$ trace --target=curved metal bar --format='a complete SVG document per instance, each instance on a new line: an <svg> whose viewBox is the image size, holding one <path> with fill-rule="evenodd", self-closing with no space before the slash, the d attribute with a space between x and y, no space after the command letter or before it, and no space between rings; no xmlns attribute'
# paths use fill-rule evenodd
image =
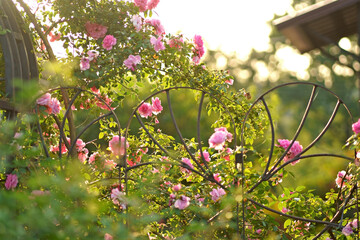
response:
<svg viewBox="0 0 360 240"><path fill-rule="evenodd" d="M200 100L198 113L197 122L197 133L198 147L202 161L206 168L209 169L209 167L205 159L202 149L200 130L200 125L201 113L203 102L205 95L205 94L206 93L202 92L201 98Z"/></svg>
<svg viewBox="0 0 360 240"><path fill-rule="evenodd" d="M274 165L270 171L270 172L276 168L284 158L295 142L302 129L304 125L312 104L314 100L317 87L316 84L313 88L306 108L301 121L297 130L290 144L286 149L282 155Z"/></svg>
<svg viewBox="0 0 360 240"><path fill-rule="evenodd" d="M80 132L77 136L77 139L80 138L83 133L95 123L102 119L103 118L107 117L113 114L111 113L113 112L109 112L109 113L104 114L95 119L85 126Z"/></svg>
<svg viewBox="0 0 360 240"><path fill-rule="evenodd" d="M268 179L275 175L277 172L289 164L290 164L299 160L308 158L319 157L333 157L342 158L346 160L353 161L354 159L345 156L334 154L312 154L308 155L295 157L292 159L282 164L279 168L275 169L274 170L271 174L270 174Z"/></svg>
<svg viewBox="0 0 360 240"><path fill-rule="evenodd" d="M267 175L265 179L261 179L252 187L247 191L247 193L251 193L258 185L274 176L277 172L289 164L290 164L296 161L303 159L315 157L336 157L345 159L351 161L353 161L353 159L345 156L334 154L309 154L311 155L299 156L295 157L288 161L284 163L278 168L275 169Z"/></svg>
<svg viewBox="0 0 360 240"><path fill-rule="evenodd" d="M307 222L311 222L315 223L324 224L328 226L338 227L337 226L339 225L331 222L318 220L304 218L291 215L283 213L279 211L277 211L264 205L257 202L251 199L247 199L247 200L260 207L274 213L279 215L282 216L296 220L304 221Z"/></svg>
<svg viewBox="0 0 360 240"><path fill-rule="evenodd" d="M328 122L323 129L319 135L314 139L312 143L310 143L301 153L297 154L300 155L304 153L310 149L316 142L320 140L320 139L324 134L327 130L331 124L333 120L334 119L339 107L341 103L342 102L338 99L337 103L330 118Z"/></svg>
<svg viewBox="0 0 360 240"><path fill-rule="evenodd" d="M169 91L166 91L167 98L168 104L169 109L172 120L177 133L180 138L180 140L184 146L184 147L192 159L194 161L201 171L205 173L205 171L203 167L201 165L196 159L192 153L191 154L190 150L185 142L185 141L178 126L175 118L174 115L171 105L171 101Z"/></svg>
<svg viewBox="0 0 360 240"><path fill-rule="evenodd" d="M198 91L208 95L219 103L230 117L231 123L233 126L234 146L238 145L237 144L236 126L233 118L225 104L219 99L208 92L204 90L194 88L190 87L170 87L172 88L167 88L156 92L152 94L139 103L135 108L132 113L128 121L125 131L125 138L127 135L134 115L136 117L140 124L146 132L148 135L154 142L165 154L169 156L174 160L183 165L180 166L186 168L189 170L200 175L201 176L205 179L210 181L213 182L219 186L224 189L226 189L226 187L221 184L214 179L206 176L199 172L193 169L189 169L187 165L182 163L183 162L179 160L175 157L171 156L172 155L158 143L150 133L145 126L141 119L137 113L138 110L141 105L145 102L149 100L153 97L159 94L169 91L174 90L185 89Z"/></svg>
<svg viewBox="0 0 360 240"><path fill-rule="evenodd" d="M355 190L356 192L357 190L357 185L355 184L350 191L348 196L346 198L344 202L344 204L341 209L340 209L336 212L334 216L331 220L330 222L333 222L339 219L339 218L341 219L339 223L334 227L339 228L343 227L341 226L343 214L347 204L352 196ZM331 226L327 225L329 226L325 226L324 229L317 234L314 239L318 239L322 234L331 228Z"/></svg>
<svg viewBox="0 0 360 240"><path fill-rule="evenodd" d="M275 132L273 123L270 111L268 107L264 98L261 98L262 103L263 103L265 108L268 115L269 120L271 129L271 146L269 155L266 167L264 172L262 176L263 179L267 174L269 169L269 168L273 153L275 142Z"/></svg>

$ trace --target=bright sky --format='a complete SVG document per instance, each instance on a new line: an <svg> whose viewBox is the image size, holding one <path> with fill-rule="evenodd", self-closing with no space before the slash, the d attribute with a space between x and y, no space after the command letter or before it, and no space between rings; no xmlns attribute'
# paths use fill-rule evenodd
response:
<svg viewBox="0 0 360 240"><path fill-rule="evenodd" d="M155 11L165 28L166 32L175 34L179 32L183 33L186 37L191 38L196 34L201 35L208 48L213 49L219 48L228 53L235 52L241 57L245 57L250 51L252 47L258 50L267 50L269 39L268 37L270 30L266 22L272 19L274 13L279 14L284 14L290 7L292 0L216 0L183 0L179 1L169 0L161 0Z"/></svg>

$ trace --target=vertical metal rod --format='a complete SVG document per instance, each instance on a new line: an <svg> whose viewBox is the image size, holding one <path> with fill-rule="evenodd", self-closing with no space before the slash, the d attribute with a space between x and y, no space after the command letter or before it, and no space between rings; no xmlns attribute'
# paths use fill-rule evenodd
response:
<svg viewBox="0 0 360 240"><path fill-rule="evenodd" d="M357 48L358 46L357 52L354 53L357 54L358 58L355 60L360 64L359 60L360 56L360 3L358 3L357 6ZM357 70L355 74L356 74L357 80L356 78L358 85L358 105L359 115L360 113L360 71Z"/></svg>
<svg viewBox="0 0 360 240"><path fill-rule="evenodd" d="M201 170L201 171L205 173L206 172L204 168L201 165L196 159L193 154L192 154L185 141L178 126L174 115L173 110L171 106L171 102L169 90L167 92L166 90L168 105L170 114L175 128L181 141L184 146L185 150L187 151L191 158Z"/></svg>
<svg viewBox="0 0 360 240"><path fill-rule="evenodd" d="M198 143L198 147L202 161L207 169L209 169L208 165L206 161L203 153L202 148L200 133L200 126L201 112L203 104L203 101L205 96L205 92L202 92L201 98L200 100L198 113L197 122L197 133Z"/></svg>

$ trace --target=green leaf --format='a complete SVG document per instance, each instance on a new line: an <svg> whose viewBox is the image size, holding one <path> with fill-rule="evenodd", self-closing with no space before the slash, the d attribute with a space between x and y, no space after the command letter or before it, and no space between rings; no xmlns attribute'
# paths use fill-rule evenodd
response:
<svg viewBox="0 0 360 240"><path fill-rule="evenodd" d="M284 228L286 228L291 225L291 221L292 223L291 219L287 219L284 223Z"/></svg>
<svg viewBox="0 0 360 240"><path fill-rule="evenodd" d="M99 135L99 139L102 139L104 136L104 132L100 132Z"/></svg>

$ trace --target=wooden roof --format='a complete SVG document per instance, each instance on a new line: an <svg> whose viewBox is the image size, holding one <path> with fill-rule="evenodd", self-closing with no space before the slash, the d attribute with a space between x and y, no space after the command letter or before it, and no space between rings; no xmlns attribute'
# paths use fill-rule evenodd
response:
<svg viewBox="0 0 360 240"><path fill-rule="evenodd" d="M292 16L288 15L278 19L273 22L279 31L287 37L296 48L298 48L301 53L307 52L313 49L327 45L331 43L336 43L343 37L349 36L358 32L358 22L360 18L360 0L325 0L300 11Z"/></svg>

